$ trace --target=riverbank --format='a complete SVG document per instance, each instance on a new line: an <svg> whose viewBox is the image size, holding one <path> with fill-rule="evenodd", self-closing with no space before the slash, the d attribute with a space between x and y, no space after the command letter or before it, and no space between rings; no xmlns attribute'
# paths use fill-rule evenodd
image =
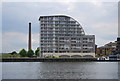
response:
<svg viewBox="0 0 120 81"><path fill-rule="evenodd" d="M2 58L0 61L5 62L116 62L120 61L120 60L97 60L97 58Z"/></svg>

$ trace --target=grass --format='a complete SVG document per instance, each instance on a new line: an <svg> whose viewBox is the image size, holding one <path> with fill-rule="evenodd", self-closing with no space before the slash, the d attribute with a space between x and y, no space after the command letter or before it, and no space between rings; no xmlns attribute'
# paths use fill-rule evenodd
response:
<svg viewBox="0 0 120 81"><path fill-rule="evenodd" d="M2 54L1 56L0 54L0 58L5 58L12 57L12 55L10 54Z"/></svg>
<svg viewBox="0 0 120 81"><path fill-rule="evenodd" d="M1 56L0 54L0 58L30 58L28 57L20 57L20 54L13 55L9 54L2 54Z"/></svg>
<svg viewBox="0 0 120 81"><path fill-rule="evenodd" d="M96 57L52 57L48 56L44 58L71 58L76 59L76 58L89 59L96 59Z"/></svg>

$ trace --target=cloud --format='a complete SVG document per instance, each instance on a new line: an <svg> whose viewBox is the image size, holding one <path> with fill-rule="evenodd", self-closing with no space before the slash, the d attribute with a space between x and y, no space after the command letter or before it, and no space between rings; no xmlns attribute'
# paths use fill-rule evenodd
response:
<svg viewBox="0 0 120 81"><path fill-rule="evenodd" d="M120 39L120 1L118 4L118 35Z"/></svg>
<svg viewBox="0 0 120 81"><path fill-rule="evenodd" d="M95 41L97 46L99 47L104 45L110 42L114 42L114 40L109 40L98 37L96 37L97 41Z"/></svg>
<svg viewBox="0 0 120 81"><path fill-rule="evenodd" d="M0 54L2 51L2 18L1 20L2 16L2 12L1 14L2 10L2 3L0 3Z"/></svg>
<svg viewBox="0 0 120 81"><path fill-rule="evenodd" d="M6 45L4 42L4 49L6 49L5 52L12 51L15 49L20 50L18 49L25 48L27 49L27 39L28 27L28 23L31 22L32 24L33 44L32 44L34 49L38 47L39 45L39 28L40 30L38 18L43 15L48 15L63 14L72 17L79 22L85 31L86 34L95 34L96 36L96 42L99 46L103 45L108 41L112 41L116 40L117 34L117 16L117 2L94 2L73 2L70 0L69 0L65 2L28 2L30 3L24 2L17 2L11 3L13 2L3 3L2 20L4 36L5 36L4 39L6 43ZM20 39L19 40L14 39L14 38L14 37L18 39ZM15 40L9 40L9 39L13 39ZM25 36L25 41L24 39ZM11 49L9 48L12 47Z"/></svg>
<svg viewBox="0 0 120 81"><path fill-rule="evenodd" d="M36 30L37 32L39 24L38 21L39 16L35 14L38 13L35 9L34 11L34 8L31 8L31 4L19 3L3 3L2 19L2 20L3 27L3 31L9 31L13 32L11 31L15 32L18 31L16 32L21 32L28 33L28 23L31 22L32 22L32 26L35 28L32 30ZM33 15L34 14L36 15Z"/></svg>
<svg viewBox="0 0 120 81"><path fill-rule="evenodd" d="M40 42L39 37L40 39L39 35L41 34L37 33L33 33L35 34L32 34L32 46L33 50L36 50L38 46L39 48L39 40Z"/></svg>
<svg viewBox="0 0 120 81"><path fill-rule="evenodd" d="M28 43L28 34L16 32L3 32L3 38L2 36L3 41L2 39L3 43L2 41L3 47L3 52L9 52L14 51L14 50L18 52L23 48L25 48L27 51ZM39 46L38 42L39 44L39 36L38 38L39 34L34 33L33 35L32 33L32 43L34 51L37 47L38 46Z"/></svg>
<svg viewBox="0 0 120 81"><path fill-rule="evenodd" d="M2 37L2 39L3 43L2 41L3 46L2 51L5 52L10 52L16 50L14 51L18 51L23 48L26 48L27 44L27 35L23 33L15 32L3 32Z"/></svg>
<svg viewBox="0 0 120 81"><path fill-rule="evenodd" d="M95 1L91 1L92 5L93 4L97 7L102 7L102 2L98 2L94 0Z"/></svg>
<svg viewBox="0 0 120 81"><path fill-rule="evenodd" d="M1 0L4 2L89 2L93 1L102 2L118 2L120 0L108 0L110 1L106 0Z"/></svg>
<svg viewBox="0 0 120 81"><path fill-rule="evenodd" d="M90 33L93 34L93 32L96 36L96 44L100 45L104 45L107 41L115 41L117 37L118 25L117 23L95 23L97 24L93 24L91 28L92 31L89 31L89 35ZM101 40L101 41L99 40L100 38ZM104 41L102 41L102 40L103 40Z"/></svg>

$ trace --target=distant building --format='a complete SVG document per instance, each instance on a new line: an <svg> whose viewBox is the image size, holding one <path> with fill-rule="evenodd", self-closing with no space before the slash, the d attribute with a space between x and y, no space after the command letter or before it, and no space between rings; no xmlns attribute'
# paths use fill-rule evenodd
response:
<svg viewBox="0 0 120 81"><path fill-rule="evenodd" d="M95 45L95 54L97 54L97 45Z"/></svg>
<svg viewBox="0 0 120 81"><path fill-rule="evenodd" d="M120 54L120 37L118 37L117 40L117 44L116 51L117 49L117 54Z"/></svg>
<svg viewBox="0 0 120 81"><path fill-rule="evenodd" d="M106 44L103 46L97 48L97 54L105 55L109 55L116 54L116 49L117 41L113 42L111 42L107 44Z"/></svg>
<svg viewBox="0 0 120 81"><path fill-rule="evenodd" d="M40 22L40 47L42 56L50 56L63 57L61 56L65 57L84 56L90 56L95 57L95 36L93 35L85 35L85 33L81 25L74 19L68 16L62 15L55 15L53 16L40 16L39 20Z"/></svg>

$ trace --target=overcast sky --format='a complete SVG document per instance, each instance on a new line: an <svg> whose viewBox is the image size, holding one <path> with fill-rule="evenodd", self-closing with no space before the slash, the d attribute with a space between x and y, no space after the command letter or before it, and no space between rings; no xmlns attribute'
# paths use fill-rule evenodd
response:
<svg viewBox="0 0 120 81"><path fill-rule="evenodd" d="M3 47L2 51L5 52L17 51L17 53L20 49L25 48L27 51L28 37L28 23L31 22L32 24L32 48L35 50L39 45L39 22L38 20L40 16L45 15L55 15L60 14L69 16L73 18L79 22L83 28L85 32L86 35L95 35L96 44L99 46L101 46L112 41L116 41L118 34L118 2L96 2L98 1L92 2L77 2L79 1L73 2L67 0L66 2L60 1L62 2L3 2L2 5L2 35L3 43L2 41L3 46L1 47Z"/></svg>

